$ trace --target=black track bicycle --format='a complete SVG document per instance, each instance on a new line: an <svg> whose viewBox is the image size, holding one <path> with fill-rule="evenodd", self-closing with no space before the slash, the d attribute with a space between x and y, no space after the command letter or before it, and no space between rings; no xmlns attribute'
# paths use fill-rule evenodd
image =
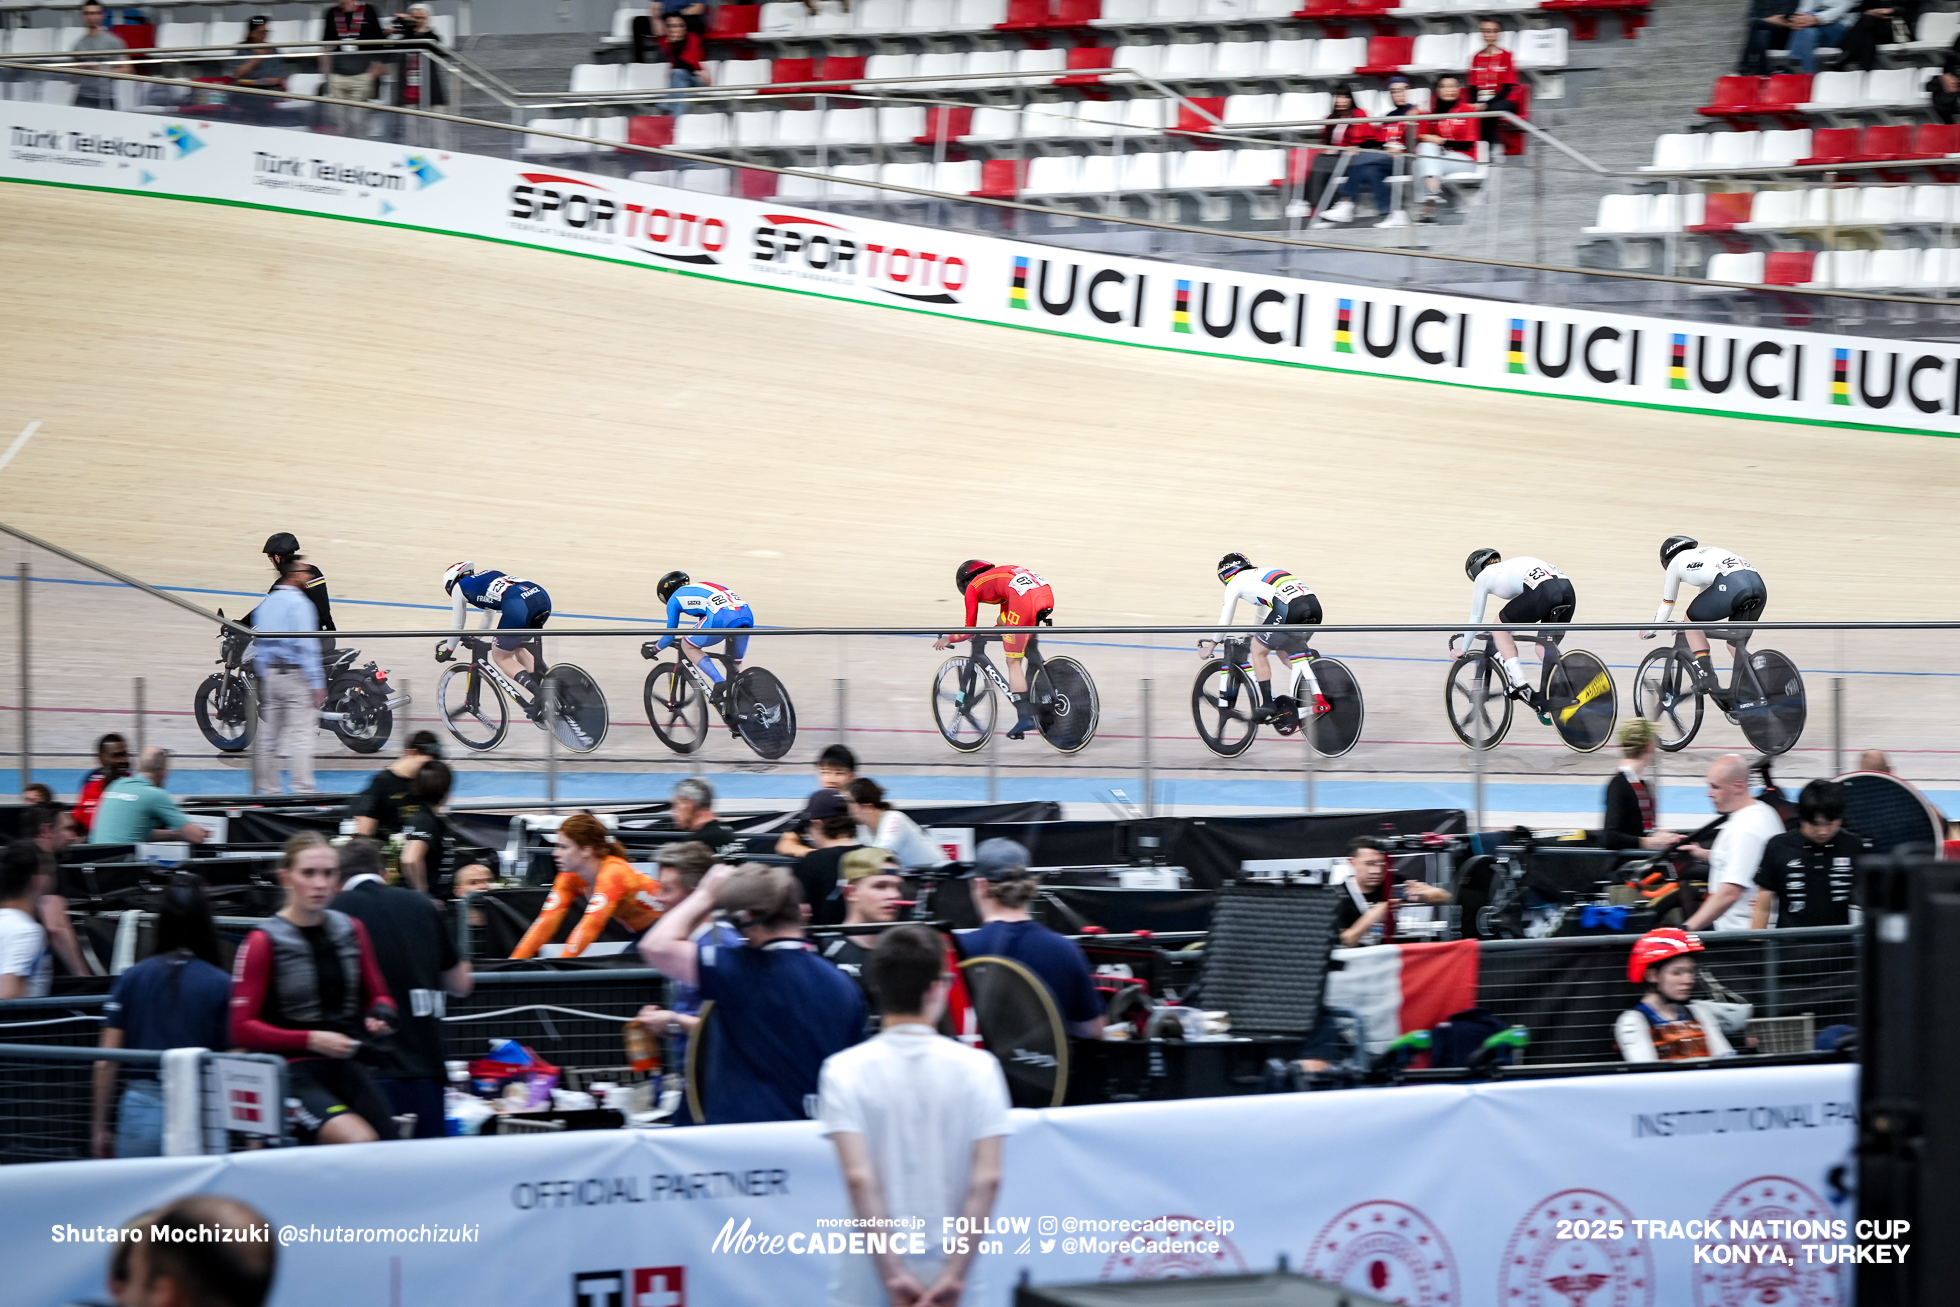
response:
<svg viewBox="0 0 1960 1307"><path fill-rule="evenodd" d="M604 694L591 675L570 663L544 664L541 640L531 643L542 672L539 695L533 695L509 676L487 655L493 644L490 637L456 636L469 657L456 662L447 637L436 645L436 661L452 663L438 681L437 698L444 725L463 746L481 752L496 748L507 736L512 702L542 730L549 716L543 694L554 695L556 740L572 752L588 753L600 747L608 730L608 711Z"/></svg>
<svg viewBox="0 0 1960 1307"><path fill-rule="evenodd" d="M1710 631L1710 639L1733 637L1735 656L1729 685L1716 703L1758 752L1769 757L1789 750L1800 738L1807 719L1807 702L1802 678L1794 663L1778 650L1749 650L1750 630ZM1705 693L1699 682L1685 631L1677 631L1673 646L1651 650L1637 667L1634 688L1634 710L1657 727L1659 748L1671 752L1680 751L1693 741L1703 721Z"/></svg>
<svg viewBox="0 0 1960 1307"><path fill-rule="evenodd" d="M1560 634L1513 632L1519 645L1537 645L1542 651L1539 689L1554 728L1569 748L1582 754L1596 751L1610 739L1617 720L1617 694L1612 676L1601 660L1585 650L1559 650ZM1453 731L1467 747L1484 751L1495 747L1507 734L1513 717L1513 702L1492 634L1484 633L1476 648L1466 648L1451 665L1445 681L1446 709ZM1460 637L1451 637L1452 648Z"/></svg>
<svg viewBox="0 0 1960 1307"><path fill-rule="evenodd" d="M955 654L943 664L934 678L932 706L936 725L948 745L963 754L981 750L995 730L998 702L1013 693L1008 679L987 656L984 646L999 636L973 636L967 653ZM1050 746L1067 755L1080 751L1093 739L1099 720L1099 700L1095 685L1085 667L1070 656L1044 657L1036 641L1031 640L1027 652L1029 694L1040 734Z"/></svg>
<svg viewBox="0 0 1960 1307"><path fill-rule="evenodd" d="M384 749L392 733L394 711L410 702L406 696L394 693L388 682L388 673L372 660L357 668L358 650L346 646L322 657L327 693L319 712L319 722L352 751L368 755ZM194 694L194 716L201 733L217 750L234 753L250 748L258 724L250 719L250 704L258 681L250 657L251 636L228 625L219 630L221 670L206 677Z"/></svg>
<svg viewBox="0 0 1960 1307"><path fill-rule="evenodd" d="M676 651L673 658L659 662L649 671L642 692L648 722L661 742L676 753L691 754L702 748L708 734L708 710L712 706L725 726L763 759L773 761L787 755L796 740L797 726L795 708L782 682L767 669L751 666L735 672L733 662L724 654L703 652L702 659L714 659L723 669L723 680L717 685L702 669ZM648 641L641 648L642 657L653 660L659 657L658 641Z"/></svg>
<svg viewBox="0 0 1960 1307"><path fill-rule="evenodd" d="M1365 705L1360 687L1349 669L1338 660L1307 650L1307 662L1292 668L1290 691L1266 705L1257 684L1245 669L1252 636L1227 639L1200 668L1192 688L1191 705L1196 728L1206 746L1221 757L1237 757L1250 747L1262 724L1271 724L1278 735L1291 736L1305 728L1309 744L1323 757L1340 757L1351 751L1360 738L1365 717ZM1308 664L1330 711L1314 714L1311 695L1306 692Z"/></svg>

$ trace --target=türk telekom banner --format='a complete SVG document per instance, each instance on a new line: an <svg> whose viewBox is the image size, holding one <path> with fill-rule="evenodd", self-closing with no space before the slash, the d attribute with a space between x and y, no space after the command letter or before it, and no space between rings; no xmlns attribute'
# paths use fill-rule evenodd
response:
<svg viewBox="0 0 1960 1307"><path fill-rule="evenodd" d="M1910 1257L1917 1232L1863 1228L1837 1183L1854 1141L1855 1071L1836 1066L1647 1074L1464 1087L1424 1086L1017 1112L1002 1194L985 1232L921 1228L922 1240L986 1239L970 1304L1006 1307L1023 1271L1039 1284L1204 1276L1291 1266L1410 1307L1834 1307L1847 1302L1854 1259ZM0 1244L10 1305L48 1307L98 1295L109 1247L77 1238L192 1191L232 1194L257 1206L280 1232L276 1307L495 1302L537 1307L696 1307L823 1302L833 1259L847 1256L856 1236L832 1150L813 1123L423 1141L240 1154L225 1158L46 1164L0 1168Z"/></svg>
<svg viewBox="0 0 1960 1307"><path fill-rule="evenodd" d="M9 140L1 178L251 204L475 236L729 280L1143 346L1496 389L1749 416L1951 434L1960 430L1960 347L1799 332L1726 327L1355 287L1096 255L645 185L554 168L273 129L4 101Z"/></svg>

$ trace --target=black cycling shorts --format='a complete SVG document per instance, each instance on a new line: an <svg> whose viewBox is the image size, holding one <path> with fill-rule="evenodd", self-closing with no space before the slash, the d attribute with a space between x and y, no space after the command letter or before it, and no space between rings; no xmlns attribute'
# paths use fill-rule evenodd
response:
<svg viewBox="0 0 1960 1307"><path fill-rule="evenodd" d="M1560 577L1526 589L1499 612L1499 622L1512 625L1563 624L1573 621L1576 604L1574 587L1569 579Z"/></svg>
<svg viewBox="0 0 1960 1307"><path fill-rule="evenodd" d="M316 1143L319 1130L332 1118L353 1112L367 1120L382 1141L398 1136L391 1108L364 1065L350 1059L312 1058L288 1062L287 1113L302 1143Z"/></svg>
<svg viewBox="0 0 1960 1307"><path fill-rule="evenodd" d="M1316 596L1308 595L1291 601L1282 609L1276 605L1270 609L1264 624L1270 626L1314 626L1320 624L1323 616L1320 602ZM1276 632L1269 635L1260 635L1259 640L1268 648L1287 655L1309 652L1309 637L1303 634L1291 634Z"/></svg>
<svg viewBox="0 0 1960 1307"><path fill-rule="evenodd" d="M1703 589L1686 611L1687 620L1696 623L1731 621L1750 622L1758 620L1766 604L1766 586L1758 573L1751 569L1725 574Z"/></svg>

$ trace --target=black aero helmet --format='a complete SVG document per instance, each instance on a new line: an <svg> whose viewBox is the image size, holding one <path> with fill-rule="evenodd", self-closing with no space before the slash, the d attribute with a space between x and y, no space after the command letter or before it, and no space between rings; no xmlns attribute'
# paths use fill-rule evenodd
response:
<svg viewBox="0 0 1960 1307"><path fill-rule="evenodd" d="M1660 548L1660 561L1664 568L1670 565L1673 559L1681 553L1698 547L1698 542L1694 538L1683 535L1674 535L1664 541Z"/></svg>
<svg viewBox="0 0 1960 1307"><path fill-rule="evenodd" d="M286 557L298 554L301 548L295 536L287 531L271 535L266 541L262 551L265 555L273 557Z"/></svg>
<svg viewBox="0 0 1960 1307"><path fill-rule="evenodd" d="M1470 580L1475 581L1484 569L1501 560L1501 554L1494 548L1481 548L1472 551L1467 557L1465 571Z"/></svg>
<svg viewBox="0 0 1960 1307"><path fill-rule="evenodd" d="M657 594L662 603L669 601L677 590L690 583L691 577L683 571L675 570L663 575L657 584Z"/></svg>
<svg viewBox="0 0 1960 1307"><path fill-rule="evenodd" d="M1251 569L1253 565L1243 553L1234 551L1224 555L1218 563L1217 572L1218 578L1222 584L1241 571Z"/></svg>
<svg viewBox="0 0 1960 1307"><path fill-rule="evenodd" d="M963 596L973 578L993 568L994 564L985 560L969 559L959 565L956 571L956 588Z"/></svg>

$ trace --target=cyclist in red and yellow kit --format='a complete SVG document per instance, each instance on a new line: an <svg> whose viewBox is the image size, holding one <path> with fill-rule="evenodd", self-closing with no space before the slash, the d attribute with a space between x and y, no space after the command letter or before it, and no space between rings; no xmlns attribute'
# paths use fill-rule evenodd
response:
<svg viewBox="0 0 1960 1307"><path fill-rule="evenodd" d="M975 626L980 604L999 605L998 626L1028 628L1047 623L1055 606L1051 587L1041 576L1023 567L993 564L982 560L966 560L956 571L956 584L965 601L965 626ZM1013 702L1018 714L1017 722L1006 738L1018 740L1038 725L1028 697L1026 654L1036 637L1031 630L1003 637ZM941 636L933 648L944 650L967 636Z"/></svg>
<svg viewBox="0 0 1960 1307"><path fill-rule="evenodd" d="M510 956L514 959L532 958L554 936L573 900L583 896L587 902L583 916L568 938L560 957L577 957L598 938L608 921L617 918L625 928L637 934L649 928L661 913L656 898L660 881L635 870L627 860L625 849L612 838L601 821L587 812L567 818L556 834L554 855L560 870L542 910Z"/></svg>

